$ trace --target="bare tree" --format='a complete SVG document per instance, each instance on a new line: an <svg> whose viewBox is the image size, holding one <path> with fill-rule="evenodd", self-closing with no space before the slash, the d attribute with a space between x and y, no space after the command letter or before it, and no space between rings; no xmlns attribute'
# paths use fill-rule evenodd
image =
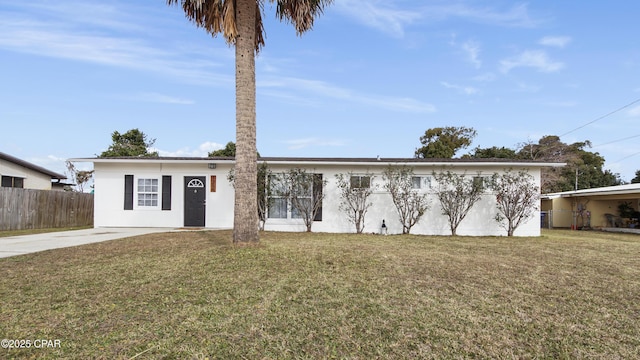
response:
<svg viewBox="0 0 640 360"><path fill-rule="evenodd" d="M392 197L393 202L398 212L400 221L403 228L403 234L409 234L411 229L421 218L429 208L428 198L426 194L420 194L417 190L413 188L413 182L414 174L412 169L407 167L394 167L390 166L383 172L384 186L385 190L389 191Z"/></svg>
<svg viewBox="0 0 640 360"><path fill-rule="evenodd" d="M369 173L362 175L370 180L363 187L361 183L356 185L352 181L355 175L351 172L345 174L336 174L337 185L340 190L341 200L339 207L341 211L345 212L349 221L355 225L357 234L363 233L365 221L365 216L368 210L372 206L372 202L368 201L369 197L377 187L372 185L373 175Z"/></svg>
<svg viewBox="0 0 640 360"><path fill-rule="evenodd" d="M81 170L77 169L75 165L70 161L66 161L66 166L72 181L76 186L78 192L84 192L84 186L90 181L93 176L94 170Z"/></svg>
<svg viewBox="0 0 640 360"><path fill-rule="evenodd" d="M482 184L471 177L467 177L466 174L456 174L449 171L432 174L439 185L436 193L441 205L442 213L448 217L449 222L452 235L455 236L458 227L461 222L466 216L475 203L480 200L483 190Z"/></svg>
<svg viewBox="0 0 640 360"><path fill-rule="evenodd" d="M321 214L324 191L327 181L323 179L322 174L307 173L304 169L294 168L285 173L280 176L271 176L272 182L269 186L275 195L288 200L291 205L291 216L294 218L302 218L305 224L307 232L311 232L313 223Z"/></svg>
<svg viewBox="0 0 640 360"><path fill-rule="evenodd" d="M524 222L533 216L538 207L539 193L539 188L536 184L533 176L523 170L516 172L509 170L502 174L494 174L491 179L491 187L495 193L498 213L496 214L495 219L502 227L506 229L508 236L513 236L515 230Z"/></svg>

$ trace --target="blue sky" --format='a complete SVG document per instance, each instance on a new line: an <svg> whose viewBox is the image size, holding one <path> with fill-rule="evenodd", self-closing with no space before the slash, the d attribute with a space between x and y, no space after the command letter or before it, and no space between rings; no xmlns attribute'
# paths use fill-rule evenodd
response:
<svg viewBox="0 0 640 360"><path fill-rule="evenodd" d="M273 5L265 4L266 45L256 60L258 149L263 156L366 157L412 157L426 129L441 126L469 126L479 132L471 147L507 146L512 148L545 135L561 135L564 142L591 140L594 150L606 157L606 167L629 181L640 167L640 79L640 1L551 1L519 2L494 0L480 1L336 0L316 22L313 30L299 38L290 24L277 22ZM180 8L161 0L45 1L0 1L0 151L63 173L65 158L97 156L111 144L111 132L138 128L156 140L155 146L163 156L203 156L235 139L234 54L221 37L212 37L186 20Z"/></svg>

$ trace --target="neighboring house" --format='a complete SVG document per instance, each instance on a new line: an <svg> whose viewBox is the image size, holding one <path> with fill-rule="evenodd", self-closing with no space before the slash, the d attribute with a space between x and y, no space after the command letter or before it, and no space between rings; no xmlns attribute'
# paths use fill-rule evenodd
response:
<svg viewBox="0 0 640 360"><path fill-rule="evenodd" d="M636 211L640 211L640 183L620 185L547 194L541 195L541 209L543 213L543 226L558 228L576 228L589 227L593 228L616 227L634 227L638 228L637 221L632 218L619 218L619 208L620 204L626 204Z"/></svg>
<svg viewBox="0 0 640 360"><path fill-rule="evenodd" d="M7 187L46 190L63 190L63 186L69 185L61 182L67 177L39 166L12 156L4 153L0 152L0 165L1 187Z"/></svg>
<svg viewBox="0 0 640 360"><path fill-rule="evenodd" d="M235 162L234 158L89 158L69 159L75 162L94 162L95 205L94 227L175 227L192 226L210 228L233 228L234 189L227 177ZM447 218L442 214L435 192L433 173L447 170L472 176L485 177L511 169L528 171L539 185L541 168L547 166L560 166L564 164L520 161L506 161L499 159L386 159L364 158L275 158L263 157L258 162L266 162L272 174L282 173L294 168L300 168L327 181L321 213L311 228L316 232L355 232L355 228L339 208L340 198L335 175L351 173L362 176L368 173L374 174L374 178L361 182L379 186L369 199L373 204L366 216L364 232L379 233L382 220L386 221L389 233L401 233L402 227L389 193L383 189L382 172L389 166L407 166L413 169L417 191L429 194L431 207L419 222L410 231L415 234L445 235L450 234ZM495 196L488 190L457 229L459 235L505 235L506 231L494 220L496 213ZM264 230L285 231L305 231L303 221L296 218L290 204L278 199L271 207ZM537 236L541 233L537 208L535 216L516 230L517 236Z"/></svg>

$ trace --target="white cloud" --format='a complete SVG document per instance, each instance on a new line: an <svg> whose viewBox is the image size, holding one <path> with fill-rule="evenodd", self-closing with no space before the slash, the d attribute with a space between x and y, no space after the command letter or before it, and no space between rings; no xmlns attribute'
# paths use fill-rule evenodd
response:
<svg viewBox="0 0 640 360"><path fill-rule="evenodd" d="M548 56L546 52L537 50L539 51L525 51L518 55L501 61L500 63L502 72L506 73L515 68L522 67L529 67L534 68L541 72L555 72L561 70L564 66L563 62L552 61Z"/></svg>
<svg viewBox="0 0 640 360"><path fill-rule="evenodd" d="M303 138L301 139L295 139L284 141L284 143L288 144L290 150L295 150L313 146L318 147L318 146L325 147L336 147L345 146L345 141L337 139L333 139L327 140L328 139L308 138Z"/></svg>
<svg viewBox="0 0 640 360"><path fill-rule="evenodd" d="M323 81L289 77L281 77L279 78L273 78L258 82L258 87L266 94L270 94L275 90L281 90L276 92L276 96L287 99L287 97L281 92L284 90L295 93L295 97L304 92L312 94L315 97L322 96L327 98L362 104L373 107L396 111L420 113L431 113L436 111L435 106L412 98L402 97L383 96L372 94L362 93L349 89L340 87Z"/></svg>
<svg viewBox="0 0 640 360"><path fill-rule="evenodd" d="M388 1L372 0L343 0L335 2L335 6L338 11L354 18L365 25L376 29L389 35L400 38L404 36L405 27L411 24L421 17L419 13L414 11L398 10L391 7Z"/></svg>
<svg viewBox="0 0 640 360"><path fill-rule="evenodd" d="M0 13L0 49L46 57L65 59L102 65L146 71L172 77L188 83L205 84L216 84L230 87L234 83L232 74L218 74L214 70L229 62L227 53L216 53L220 61L194 60L205 58L199 54L192 56L201 49L191 51L182 48L172 51L171 46L161 48L150 45L149 29L137 28L116 18L122 15L115 12L108 7L83 5L85 13L78 15L71 7L47 5L33 5L44 13L33 12L27 16L21 13ZM87 13L91 13L91 26L87 25L85 18ZM214 58L213 54L208 51L209 58ZM56 16L49 16L50 11ZM119 35L124 32L127 36Z"/></svg>
<svg viewBox="0 0 640 360"><path fill-rule="evenodd" d="M498 10L490 8L473 7L463 4L437 5L418 6L409 10L399 10L393 6L393 2L380 0L340 0L333 5L337 10L363 24L376 29L381 32L400 38L404 36L405 28L410 25L423 20L427 23L447 20L451 18L460 18L469 21L497 26L516 27L536 27L542 20L532 18L526 4L517 5L505 10Z"/></svg>
<svg viewBox="0 0 640 360"><path fill-rule="evenodd" d="M140 93L132 97L133 100L146 102L159 103L170 104L187 105L191 105L195 103L193 100L179 98L161 94L157 93Z"/></svg>
<svg viewBox="0 0 640 360"><path fill-rule="evenodd" d="M640 106L636 106L628 110L627 114L630 116L635 117L640 117Z"/></svg>
<svg viewBox="0 0 640 360"><path fill-rule="evenodd" d="M196 149L192 149L189 147L185 147L177 150L171 151L164 150L155 148L151 148L150 151L158 151L160 156L171 157L204 157L208 156L208 153L215 150L221 149L225 147L225 145L220 144L213 142L206 142L199 145Z"/></svg>
<svg viewBox="0 0 640 360"><path fill-rule="evenodd" d="M468 57L468 61L473 64L477 68L481 68L482 63L479 58L480 49L480 45L476 42L472 41L468 41L461 45L462 50L466 53Z"/></svg>
<svg viewBox="0 0 640 360"><path fill-rule="evenodd" d="M451 4L449 5L439 5L422 7L421 11L428 20L444 20L451 17L455 17L465 19L470 21L499 26L514 27L536 27L542 20L533 19L530 15L526 4L516 5L505 11L501 11L489 8L472 7L464 4Z"/></svg>
<svg viewBox="0 0 640 360"><path fill-rule="evenodd" d="M541 38L538 43L541 45L553 47L563 48L572 41L572 38L567 36L549 36Z"/></svg>
<svg viewBox="0 0 640 360"><path fill-rule="evenodd" d="M539 92L542 88L542 86L538 85L529 84L521 82L520 81L517 85L517 91L520 92L531 93L535 93Z"/></svg>
<svg viewBox="0 0 640 360"><path fill-rule="evenodd" d="M470 95L478 94L479 90L473 87L451 84L447 82L440 82L442 83L440 84L449 89L453 89L463 94Z"/></svg>
<svg viewBox="0 0 640 360"><path fill-rule="evenodd" d="M483 74L473 77L472 80L480 82L491 82L495 80L496 79L496 75L492 73L487 73Z"/></svg>
<svg viewBox="0 0 640 360"><path fill-rule="evenodd" d="M555 101L553 102L547 102L546 105L554 107L559 107L564 108L575 107L579 104L575 101Z"/></svg>

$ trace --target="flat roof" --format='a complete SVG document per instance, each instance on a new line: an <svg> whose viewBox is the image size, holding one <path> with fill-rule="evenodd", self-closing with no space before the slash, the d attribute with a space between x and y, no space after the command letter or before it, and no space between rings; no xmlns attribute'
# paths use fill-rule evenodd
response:
<svg viewBox="0 0 640 360"><path fill-rule="evenodd" d="M264 162L272 164L297 164L346 165L350 164L389 165L411 164L432 165L465 165L502 166L507 165L512 166L535 167L562 167L567 163L543 162L531 160L521 160L497 158L462 158L446 159L430 158L426 159L422 158L358 158L336 157L259 157L257 162ZM80 162L111 163L148 162L184 163L220 162L232 164L236 162L234 157L118 157L98 158L73 158L68 161Z"/></svg>
<svg viewBox="0 0 640 360"><path fill-rule="evenodd" d="M626 184L613 186L584 189L569 191L553 193L543 194L542 197L545 198L570 197L590 195L619 195L640 194L640 183L634 183L630 184Z"/></svg>

